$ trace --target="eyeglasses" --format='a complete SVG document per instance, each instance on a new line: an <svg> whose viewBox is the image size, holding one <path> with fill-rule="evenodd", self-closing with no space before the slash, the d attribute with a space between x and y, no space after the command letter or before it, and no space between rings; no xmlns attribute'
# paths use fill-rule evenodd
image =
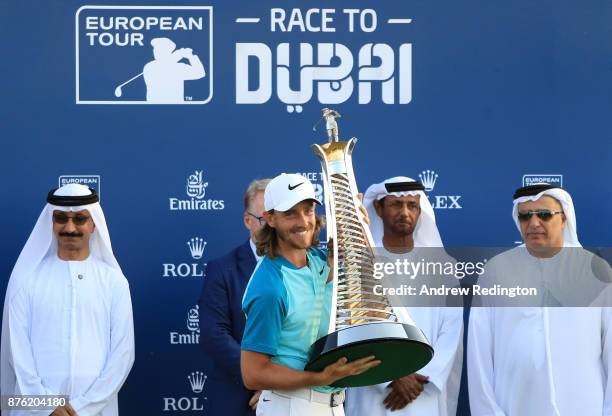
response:
<svg viewBox="0 0 612 416"><path fill-rule="evenodd" d="M247 214L258 220L260 226L261 225L264 223L264 217L262 216L257 216L249 212L247 212Z"/></svg>
<svg viewBox="0 0 612 416"><path fill-rule="evenodd" d="M529 210L525 212L518 212L518 220L521 222L525 222L529 221L534 214L540 219L544 221L549 221L554 215L559 214L563 214L563 211L553 211L546 209L542 209L538 210Z"/></svg>
<svg viewBox="0 0 612 416"><path fill-rule="evenodd" d="M75 226L81 226L87 223L87 222L91 217L83 215L77 215L70 217L65 214L61 213L53 213L53 223L62 225L67 224L70 219Z"/></svg>

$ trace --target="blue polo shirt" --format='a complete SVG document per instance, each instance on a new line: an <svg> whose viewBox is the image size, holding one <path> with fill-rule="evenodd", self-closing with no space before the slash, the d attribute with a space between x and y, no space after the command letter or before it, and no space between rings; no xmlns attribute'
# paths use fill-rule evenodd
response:
<svg viewBox="0 0 612 416"><path fill-rule="evenodd" d="M298 370L303 370L308 361L308 354L310 347L317 339L328 334L329 321L333 287L332 283L327 284L329 269L327 262L327 251L311 247L307 252L308 265L299 269L280 255L273 260L267 255L261 260L253 273L243 298L242 308L246 315L246 322L241 349L258 352L272 356L271 362ZM313 389L326 393L341 390L329 387L313 387Z"/></svg>

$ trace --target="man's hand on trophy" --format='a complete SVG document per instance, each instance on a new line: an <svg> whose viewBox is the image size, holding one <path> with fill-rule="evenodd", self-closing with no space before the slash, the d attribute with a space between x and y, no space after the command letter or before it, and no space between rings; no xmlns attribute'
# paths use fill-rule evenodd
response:
<svg viewBox="0 0 612 416"><path fill-rule="evenodd" d="M349 362L346 357L342 357L334 363L329 365L320 373L322 383L319 385L329 385L340 379L350 376L361 374L374 367L378 366L382 362L376 359L374 355L370 356Z"/></svg>
<svg viewBox="0 0 612 416"><path fill-rule="evenodd" d="M369 225L370 223L369 215L367 210L363 204L363 193L358 193L359 207L359 209L362 215L364 221Z"/></svg>

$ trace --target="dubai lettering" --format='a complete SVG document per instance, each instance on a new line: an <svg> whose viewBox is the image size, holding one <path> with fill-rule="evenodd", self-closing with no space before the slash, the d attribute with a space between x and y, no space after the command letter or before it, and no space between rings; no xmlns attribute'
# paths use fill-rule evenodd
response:
<svg viewBox="0 0 612 416"><path fill-rule="evenodd" d="M409 104L412 99L412 43L405 43L395 46L385 43L366 42L357 48L340 43L315 42L302 42L298 44L283 42L273 45L260 42L238 42L236 46L236 104L263 104L269 101L274 95L287 106L287 112L302 112L302 106L315 98L321 104L340 104L354 97L359 104L368 104L374 101L379 101L385 104ZM288 9L273 8L270 12L270 32L336 32L336 9ZM341 15L349 32L361 31L367 33L375 31L378 26L378 18L374 9L343 9Z"/></svg>

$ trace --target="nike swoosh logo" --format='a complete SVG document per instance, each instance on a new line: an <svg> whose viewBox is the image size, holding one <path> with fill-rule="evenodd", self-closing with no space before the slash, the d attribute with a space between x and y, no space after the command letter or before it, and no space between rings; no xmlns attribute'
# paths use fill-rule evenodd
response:
<svg viewBox="0 0 612 416"><path fill-rule="evenodd" d="M303 183L300 183L296 185L293 186L289 185L288 184L288 189L291 190L293 190L303 184L305 182L301 182Z"/></svg>
<svg viewBox="0 0 612 416"><path fill-rule="evenodd" d="M263 402L267 402L271 401L271 399L262 399Z"/></svg>
<svg viewBox="0 0 612 416"><path fill-rule="evenodd" d="M321 276L325 268L324 265L320 272L320 274Z"/></svg>

